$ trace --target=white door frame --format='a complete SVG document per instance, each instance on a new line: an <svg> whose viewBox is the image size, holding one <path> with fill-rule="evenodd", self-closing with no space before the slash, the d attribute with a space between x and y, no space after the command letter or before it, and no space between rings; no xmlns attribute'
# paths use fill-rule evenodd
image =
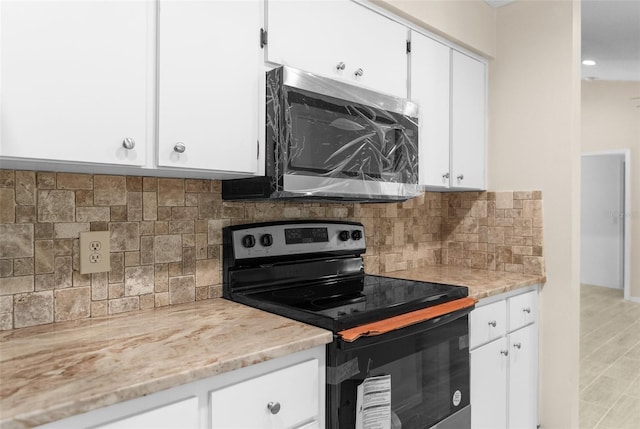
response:
<svg viewBox="0 0 640 429"><path fill-rule="evenodd" d="M631 223L630 219L631 195L631 183L630 160L630 149L618 149L620 150L599 151L582 153L581 157L588 156L619 155L624 156L625 167L624 176L624 241L623 258L624 262L623 277L624 300L630 300L630 260L631 238Z"/></svg>

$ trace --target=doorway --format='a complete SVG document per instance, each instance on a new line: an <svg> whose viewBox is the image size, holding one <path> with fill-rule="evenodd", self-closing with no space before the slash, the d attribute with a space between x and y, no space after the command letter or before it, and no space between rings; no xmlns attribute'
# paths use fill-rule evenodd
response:
<svg viewBox="0 0 640 429"><path fill-rule="evenodd" d="M624 290L624 299L629 299L629 233L628 217L624 215L629 204L629 150L614 151L583 154L581 168L581 260L580 283Z"/></svg>

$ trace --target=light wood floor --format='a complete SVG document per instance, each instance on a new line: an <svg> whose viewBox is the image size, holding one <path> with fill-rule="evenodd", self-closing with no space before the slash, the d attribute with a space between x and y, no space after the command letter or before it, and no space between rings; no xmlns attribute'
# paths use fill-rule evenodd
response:
<svg viewBox="0 0 640 429"><path fill-rule="evenodd" d="M581 291L580 366L580 429L607 429L640 428L640 304L624 301L622 291L601 287L582 285Z"/></svg>

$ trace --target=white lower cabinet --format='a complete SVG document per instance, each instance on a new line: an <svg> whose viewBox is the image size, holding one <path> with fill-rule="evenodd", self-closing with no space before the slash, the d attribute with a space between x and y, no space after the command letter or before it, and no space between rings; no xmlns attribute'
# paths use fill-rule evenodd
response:
<svg viewBox="0 0 640 429"><path fill-rule="evenodd" d="M533 324L509 334L510 347L509 352L509 413L508 428L537 428L537 369L538 365L537 326Z"/></svg>
<svg viewBox="0 0 640 429"><path fill-rule="evenodd" d="M117 420L103 425L99 425L94 428L98 429L127 429L131 428L144 429L176 428L193 429L198 429L198 398L192 397L172 404L166 405L128 417Z"/></svg>
<svg viewBox="0 0 640 429"><path fill-rule="evenodd" d="M214 391L210 395L212 429L235 428L292 428L314 419L319 413L317 396L319 387L318 366L316 360L311 360L277 371Z"/></svg>
<svg viewBox="0 0 640 429"><path fill-rule="evenodd" d="M506 428L507 414L507 373L508 359L501 353L507 349L507 339L503 337L470 352L471 382L472 428Z"/></svg>
<svg viewBox="0 0 640 429"><path fill-rule="evenodd" d="M538 368L537 287L535 290L500 295L480 302L475 310L471 313L470 324L471 406L473 429L488 428L535 429L538 421Z"/></svg>
<svg viewBox="0 0 640 429"><path fill-rule="evenodd" d="M179 386L40 426L40 429L90 428L99 429L141 429L145 428L184 429L250 428L255 429L324 429L325 385L325 345L314 348Z"/></svg>

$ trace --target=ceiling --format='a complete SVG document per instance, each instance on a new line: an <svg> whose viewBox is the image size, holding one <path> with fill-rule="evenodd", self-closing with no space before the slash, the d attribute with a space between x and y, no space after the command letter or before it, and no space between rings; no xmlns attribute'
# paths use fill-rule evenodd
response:
<svg viewBox="0 0 640 429"><path fill-rule="evenodd" d="M584 79L640 81L640 0L583 0L581 5L582 21L582 60L595 60L596 65L592 66L582 65L582 75ZM501 7L515 0L484 0L494 7Z"/></svg>

